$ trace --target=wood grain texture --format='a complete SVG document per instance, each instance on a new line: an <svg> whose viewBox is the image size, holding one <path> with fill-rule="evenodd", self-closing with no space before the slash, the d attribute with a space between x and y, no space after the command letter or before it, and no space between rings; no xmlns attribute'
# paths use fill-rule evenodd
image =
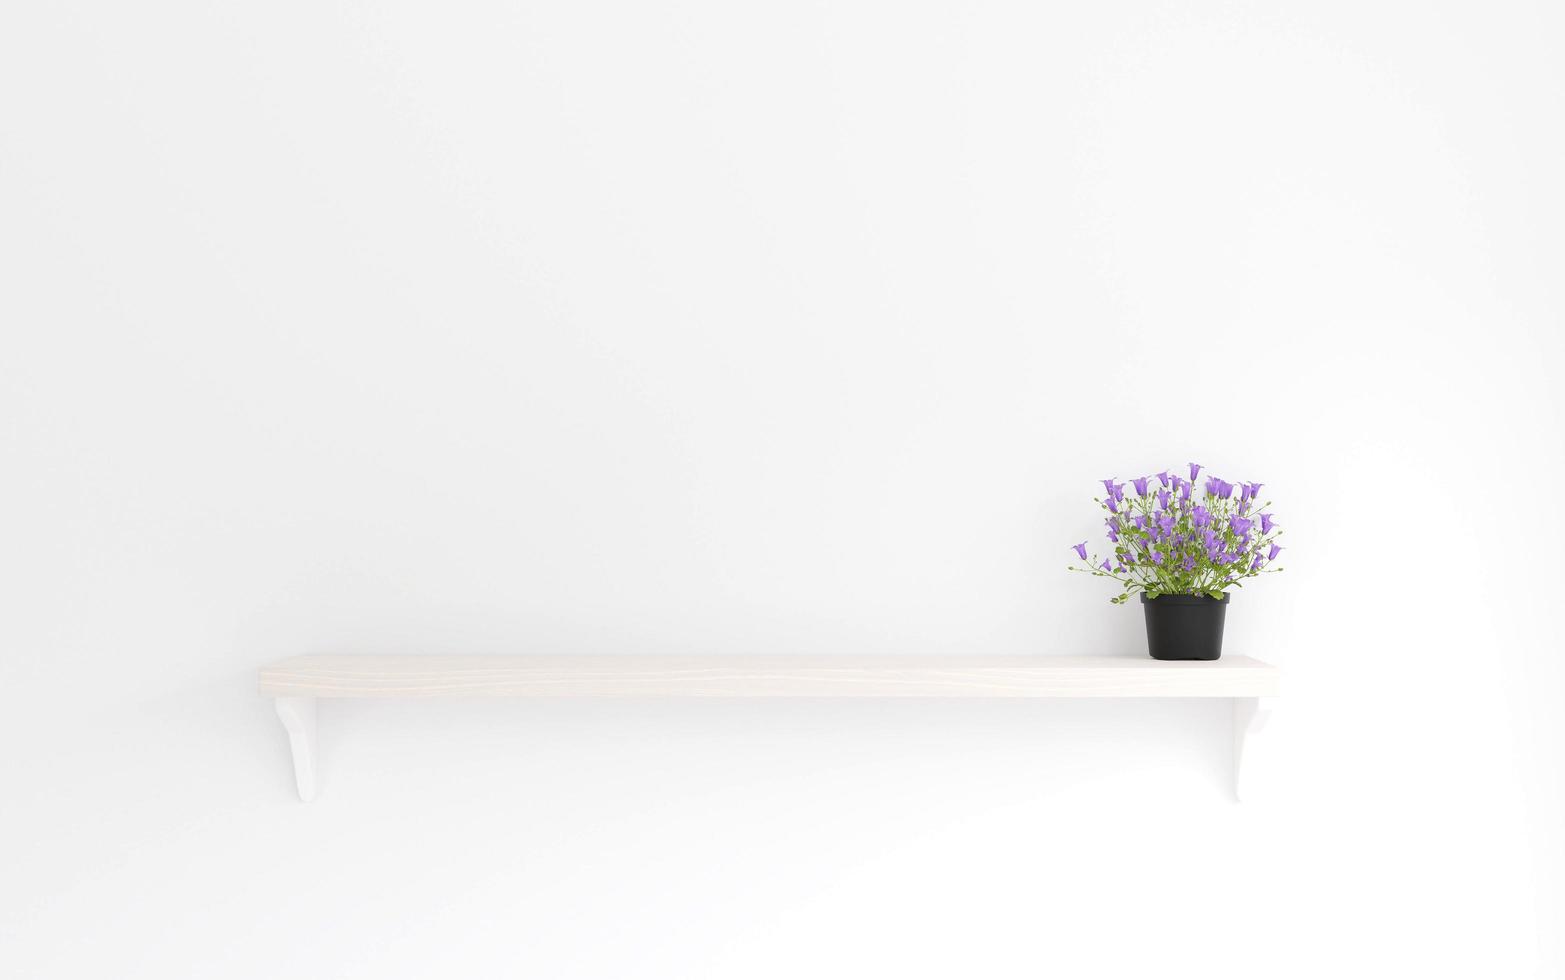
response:
<svg viewBox="0 0 1565 980"><path fill-rule="evenodd" d="M863 697L1270 697L1278 694L1279 670L1247 657L1227 657L1213 662L1162 662L1140 657L940 655L831 656L716 656L556 655L552 656L308 655L289 658L264 667L260 673L261 694L276 697L362 698L371 697Z"/></svg>

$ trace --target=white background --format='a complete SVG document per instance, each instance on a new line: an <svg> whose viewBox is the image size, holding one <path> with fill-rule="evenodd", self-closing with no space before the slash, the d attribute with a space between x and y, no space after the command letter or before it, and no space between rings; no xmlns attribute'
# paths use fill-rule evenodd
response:
<svg viewBox="0 0 1565 980"><path fill-rule="evenodd" d="M1565 971L1559 543L1565 77L1557 3L664 3L86 3L10 4L0 26L0 976L175 978L1556 977ZM1227 648L1283 665L1287 692L1269 732L1270 795L1231 801L1223 702L523 702L324 705L321 799L297 803L281 726L254 689L259 664L298 652L1142 653L1139 610L1110 608L1100 583L1067 575L1068 545L1097 533L1096 484L1195 460L1231 480L1263 480L1288 533L1287 572L1235 598Z"/></svg>

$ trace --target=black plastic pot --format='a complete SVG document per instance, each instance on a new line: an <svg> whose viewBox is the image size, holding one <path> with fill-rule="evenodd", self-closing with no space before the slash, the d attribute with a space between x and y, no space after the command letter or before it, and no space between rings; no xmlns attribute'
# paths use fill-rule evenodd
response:
<svg viewBox="0 0 1565 980"><path fill-rule="evenodd" d="M1149 651L1151 658L1161 660L1215 660L1220 658L1225 612L1229 597L1226 593L1220 600L1206 596L1170 594L1151 599L1141 596L1144 611Z"/></svg>

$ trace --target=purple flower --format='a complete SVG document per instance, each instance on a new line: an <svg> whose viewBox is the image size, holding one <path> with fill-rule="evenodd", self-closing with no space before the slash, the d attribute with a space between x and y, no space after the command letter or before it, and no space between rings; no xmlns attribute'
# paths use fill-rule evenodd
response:
<svg viewBox="0 0 1565 980"><path fill-rule="evenodd" d="M1106 536L1112 544L1108 555L1098 561L1086 541L1071 546L1081 563L1072 567L1117 579L1133 588L1168 590L1178 584L1215 593L1272 568L1284 547L1272 542L1281 526L1272 513L1261 513L1261 482L1231 483L1191 462L1186 476L1166 469L1120 483L1111 478L1100 481L1106 493L1100 503L1105 511Z"/></svg>

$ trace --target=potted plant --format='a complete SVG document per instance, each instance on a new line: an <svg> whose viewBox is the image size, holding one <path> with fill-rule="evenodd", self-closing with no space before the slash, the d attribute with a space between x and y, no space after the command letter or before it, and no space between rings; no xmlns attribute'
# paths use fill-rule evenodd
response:
<svg viewBox="0 0 1565 980"><path fill-rule="evenodd" d="M1073 546L1081 564L1070 569L1117 581L1121 590L1110 602L1122 605L1138 594L1144 610L1150 656L1162 660L1216 660L1220 655L1225 610L1229 600L1229 588L1242 588L1243 580L1282 570L1274 565L1282 548L1275 518L1258 499L1262 483L1232 484L1211 475L1198 487L1196 482L1202 467L1191 462L1188 479L1167 471L1130 481L1131 492L1113 479L1104 480L1105 496L1094 501L1106 512L1107 536L1113 547L1111 555L1103 559L1088 554L1087 541Z"/></svg>

